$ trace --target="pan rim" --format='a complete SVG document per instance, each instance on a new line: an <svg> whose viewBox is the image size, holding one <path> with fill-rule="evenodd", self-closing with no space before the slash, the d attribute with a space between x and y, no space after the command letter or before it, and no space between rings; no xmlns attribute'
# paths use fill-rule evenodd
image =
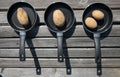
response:
<svg viewBox="0 0 120 77"><path fill-rule="evenodd" d="M49 5L48 5L46 9L45 8L44 19L45 23L48 27L50 31L51 29L51 31L56 33L59 32L66 32L67 31L74 25L75 21L75 16L73 10L67 3L63 2L53 2ZM63 4L69 7L73 15L73 20L71 24L72 25L68 27L68 28L61 31L56 31L50 28L47 24L46 19L45 20L46 16L45 18L48 8L49 10L49 7L53 5L58 4L58 3Z"/></svg>
<svg viewBox="0 0 120 77"><path fill-rule="evenodd" d="M36 11L30 3L24 2L17 2L13 3L8 9L7 14L7 19L8 23L14 30L19 32L20 31L25 31L26 32L30 30L35 26L37 19L37 15ZM16 5L17 4L26 4L30 6L30 7L34 12L35 18L33 24L31 24L32 26L28 29L23 30L19 30L11 26L10 22L8 21L10 21L8 17L9 17L9 13L11 9L14 5Z"/></svg>
<svg viewBox="0 0 120 77"><path fill-rule="evenodd" d="M104 3L95 2L93 3L92 3L86 7L82 15L82 22L84 29L91 33L103 33L107 31L112 27L113 21L113 15L112 10L109 6ZM111 17L111 22L109 26L109 27L102 31L100 31L98 32L99 31L94 32L90 30L87 28L86 27L84 22L84 18L83 15L84 17L84 12L91 6L95 4L101 4L108 8L109 9L112 16Z"/></svg>

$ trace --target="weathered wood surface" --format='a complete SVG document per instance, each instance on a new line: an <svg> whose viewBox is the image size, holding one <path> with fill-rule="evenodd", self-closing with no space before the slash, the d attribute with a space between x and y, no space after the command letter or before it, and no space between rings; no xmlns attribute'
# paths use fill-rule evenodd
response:
<svg viewBox="0 0 120 77"><path fill-rule="evenodd" d="M45 37L53 37L53 34L55 35L55 33L49 33L51 32L47 29L49 28L45 25L41 25L40 27L35 27L29 32L27 34L29 38L31 37L35 37L33 36L41 38L42 36L42 38ZM15 32L13 28L9 26L0 26L0 38L12 38L19 37L19 34ZM75 29L70 29L73 30L74 30L73 33L69 31L65 33L64 32L64 37L66 37L66 38L71 36L72 34L72 37L87 37L88 36L84 30L83 26L81 25L76 25ZM119 37L120 35L120 25L113 25L112 29L109 35L107 36L110 37ZM107 35L102 35L105 36Z"/></svg>
<svg viewBox="0 0 120 77"><path fill-rule="evenodd" d="M89 77L87 76L92 77L98 77L96 74L96 69L94 68L73 68L72 70L72 74L70 75L66 75L66 69L64 68L42 68L41 71L42 69L42 74L40 75L36 75L35 69L33 68L3 68L2 71L3 69L2 74L1 72L2 77L82 77L80 76L85 77ZM119 77L120 75L120 68L103 68L103 71L102 76L99 77Z"/></svg>
<svg viewBox="0 0 120 77"><path fill-rule="evenodd" d="M45 0L47 1L41 0L33 0L35 1L31 0L21 0L22 1L27 2L33 5L35 8L40 9L44 9L49 5L54 2L62 2L60 1L67 3L68 4L73 8L77 8L78 9L87 7L87 5L88 5L95 2L100 2L104 3L108 5L112 8L120 8L119 3L120 5L120 1L118 0L73 0L75 1L71 0ZM10 5L11 5L16 2L20 2L20 0L5 0L0 0L0 9L8 9Z"/></svg>
<svg viewBox="0 0 120 77"><path fill-rule="evenodd" d="M31 49L31 50L28 48L26 48L26 57L29 58L37 57L40 58L57 58L57 48L41 48ZM68 51L68 56L71 58L89 58L87 57L91 58L94 58L95 54L95 49L93 48L68 48L67 53ZM120 57L120 48L101 48L102 52L102 57L105 58L116 58ZM19 55L19 49L0 49L0 57L3 58L16 58L17 57L18 59ZM33 53L36 53L36 55L35 57ZM64 52L66 52L65 50Z"/></svg>
<svg viewBox="0 0 120 77"><path fill-rule="evenodd" d="M37 67L41 66L39 67L49 67L47 68L52 67L66 67L66 64L63 62L59 63L57 58L40 58L38 59L34 58L36 59L31 58L27 58L26 61L21 62L20 63L19 58L0 58L0 67L4 68L6 67L13 68L17 68L17 67L21 68L25 67L23 68ZM91 58L82 58L84 59L80 58L76 58L78 59L70 59L70 63L69 63L71 67L75 68L73 67L80 68L80 67L87 68L96 67L95 59ZM113 58L107 59L108 58L103 58L102 61L102 67L106 67L109 68L107 67L114 68L112 67L116 68L119 68L120 66L120 60L119 58L111 59ZM67 61L68 63L68 58Z"/></svg>
<svg viewBox="0 0 120 77"><path fill-rule="evenodd" d="M84 30L82 23L82 16L84 9L85 8L90 4L96 2L101 2L106 4L112 8L113 16L113 26L111 31L109 35L102 35L102 37L107 37L101 40L102 59L103 75L100 77L119 77L120 75L120 46L120 1L118 0L21 0L22 1L30 3L35 8L37 13L39 17L39 23L31 30L32 31L27 33L26 44L25 42L26 52L26 61L22 62L19 61L19 35L10 26L7 21L7 11L10 6L11 5L16 2L20 2L20 0L4 0L0 0L0 49L0 67L1 73L3 77L32 77L37 77L35 68L40 66L41 67L42 67L41 71L42 73L43 74L38 77L69 77L81 77L79 76L86 77L97 77L96 72L95 54L94 41L88 37L87 36ZM68 53L70 63L68 62L71 65L72 69L72 74L70 75L66 75L66 61L62 62L64 63L59 63L57 60L57 40L53 35L55 33L50 33L50 32L45 24L44 19L44 14L45 10L50 4L54 2L59 2L57 1L61 1L66 3L72 7L76 18L75 29L72 29L66 33L65 32L64 38L65 36L66 44L64 41L64 48L65 46L64 52ZM67 51L66 49L67 46Z"/></svg>
<svg viewBox="0 0 120 77"><path fill-rule="evenodd" d="M39 48L43 47L44 48L49 47L47 48L53 47L51 48L56 48L57 46L57 39L55 38L37 38L33 39L26 39L26 42L25 47L29 47L33 48L31 47ZM64 47L79 48L83 47L85 48L94 47L94 41L88 37L78 37L74 38L75 37L71 38L70 38L66 40L66 44L65 43L64 41L63 45ZM120 47L120 42L117 41L120 41L120 37L108 37L102 40L101 41L101 47L102 47L106 48L104 47L110 48L114 47L115 48ZM3 38L5 39L0 39L0 48L12 48L10 47L14 48L18 48L19 46L19 38ZM66 45L67 44L67 47Z"/></svg>

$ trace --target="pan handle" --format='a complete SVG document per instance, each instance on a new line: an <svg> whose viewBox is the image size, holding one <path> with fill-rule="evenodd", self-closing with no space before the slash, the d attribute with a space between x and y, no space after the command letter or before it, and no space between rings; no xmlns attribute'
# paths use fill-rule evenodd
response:
<svg viewBox="0 0 120 77"><path fill-rule="evenodd" d="M101 54L100 41L100 33L94 33L94 38L95 50L95 61L97 64L97 75L101 75L102 72L101 67Z"/></svg>
<svg viewBox="0 0 120 77"><path fill-rule="evenodd" d="M57 32L57 38L58 50L58 62L63 62L63 33L61 32Z"/></svg>
<svg viewBox="0 0 120 77"><path fill-rule="evenodd" d="M20 57L20 61L25 61L25 40L26 32L24 31L20 31L20 48L19 53Z"/></svg>
<svg viewBox="0 0 120 77"><path fill-rule="evenodd" d="M100 62L101 55L100 42L100 33L94 33L94 38L95 50L96 51L95 54L95 60L96 64L98 62Z"/></svg>

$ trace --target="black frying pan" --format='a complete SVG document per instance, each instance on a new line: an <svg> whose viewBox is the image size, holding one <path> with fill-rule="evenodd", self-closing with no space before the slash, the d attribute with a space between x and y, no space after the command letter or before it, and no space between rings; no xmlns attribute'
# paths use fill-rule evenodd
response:
<svg viewBox="0 0 120 77"><path fill-rule="evenodd" d="M37 15L34 9L30 4L23 2L18 2L16 3L15 3L10 7L8 11L7 16L8 21L12 28L13 28L20 33L20 61L24 61L25 59L25 47L24 49L25 44L25 40L26 32L32 29L33 27L33 25L34 27L37 19ZM17 12L16 12L19 7L23 8L27 13L29 18L29 22L31 22L29 24L24 26L20 24L17 18L17 14L16 16Z"/></svg>
<svg viewBox="0 0 120 77"><path fill-rule="evenodd" d="M63 47L62 49L63 45L62 47L63 43L63 32L65 32L69 30L73 25L75 21L75 19L73 11L70 6L65 3L61 2L57 2L55 3L54 3L49 6L48 7L45 12L44 18L47 25L50 30L56 33L57 33L58 47L58 61L61 62L63 61ZM54 22L53 21L53 14L54 10L57 10L55 9L60 9L63 13L65 16L65 25L64 26L59 28L55 26Z"/></svg>
<svg viewBox="0 0 120 77"><path fill-rule="evenodd" d="M101 62L101 56L100 41L100 34L105 32L109 30L110 29L112 25L113 15L111 9L106 5L102 3L94 3L90 5L89 5L84 11L82 19L83 25L85 30L91 33L93 33L94 37L94 40L96 52L96 60L95 58L96 61L94 62L98 63ZM104 14L105 17L103 17L105 18L99 21L98 22L98 27L95 29L91 29L87 27L85 23L85 19L88 17L92 17L92 14L91 14L93 10L101 10ZM98 70L98 74L100 74L100 72L102 71Z"/></svg>

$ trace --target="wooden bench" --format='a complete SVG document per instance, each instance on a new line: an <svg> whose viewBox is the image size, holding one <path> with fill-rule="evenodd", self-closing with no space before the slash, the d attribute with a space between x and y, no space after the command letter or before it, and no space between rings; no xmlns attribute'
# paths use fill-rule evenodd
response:
<svg viewBox="0 0 120 77"><path fill-rule="evenodd" d="M87 36L83 28L82 21L82 14L84 10L84 8L88 6L90 4L96 2L101 2L106 4L110 7L111 7L113 14L113 25L112 30L108 36L102 40L101 40L102 60L102 68L103 72L101 77L120 77L120 1L118 0L22 0L22 1L30 3L36 10L39 16L40 20L40 23L31 31L34 33L35 37L29 36L26 38L26 61L22 62L19 61L19 36L9 24L8 25L7 18L7 11L10 6L14 3L20 1L18 0L0 0L0 69L1 77L97 77L96 72L95 54L94 41ZM66 3L72 7L76 18L76 22L75 29L72 34L71 38L70 36L66 34L65 36L64 45L67 49L64 51L67 56L63 63L59 63L57 60L57 40L48 29L44 22L44 13L46 8L53 2L59 2L57 1L61 1ZM70 66L72 70L71 75L67 75L66 72L66 68L70 68ZM40 68L39 67L41 68L41 75L36 75L36 68Z"/></svg>

